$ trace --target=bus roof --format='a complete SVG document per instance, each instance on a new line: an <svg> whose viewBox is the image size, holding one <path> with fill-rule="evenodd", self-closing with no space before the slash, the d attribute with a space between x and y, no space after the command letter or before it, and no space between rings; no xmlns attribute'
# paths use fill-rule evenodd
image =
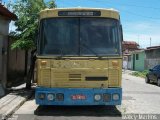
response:
<svg viewBox="0 0 160 120"><path fill-rule="evenodd" d="M79 8L61 8L47 9L43 10L39 13L40 17L40 19L48 18L57 17L96 17L111 18L119 20L120 19L119 12L117 10L110 8L112 9L98 8L81 8L77 7Z"/></svg>

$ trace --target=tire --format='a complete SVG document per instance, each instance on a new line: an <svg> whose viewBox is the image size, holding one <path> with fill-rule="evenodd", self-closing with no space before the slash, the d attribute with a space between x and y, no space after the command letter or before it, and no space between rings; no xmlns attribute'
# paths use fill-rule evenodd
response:
<svg viewBox="0 0 160 120"><path fill-rule="evenodd" d="M160 88L160 78L158 78L157 80L157 84Z"/></svg>
<svg viewBox="0 0 160 120"><path fill-rule="evenodd" d="M149 80L148 76L146 76L145 81L146 83L150 83L150 78Z"/></svg>

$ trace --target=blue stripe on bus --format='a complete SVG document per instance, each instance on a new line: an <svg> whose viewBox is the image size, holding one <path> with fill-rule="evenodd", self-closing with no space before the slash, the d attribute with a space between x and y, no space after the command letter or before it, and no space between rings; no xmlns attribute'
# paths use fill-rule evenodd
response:
<svg viewBox="0 0 160 120"><path fill-rule="evenodd" d="M43 105L119 105L121 104L122 96L122 88L105 88L107 89L99 88L51 88L37 87L36 89L35 96L36 104ZM58 93L63 93L64 95L64 101L56 101L58 100L51 101L47 100L47 97L44 98L46 99L39 99L39 96L37 96L41 93L44 93L46 95L49 93L53 93L57 94ZM99 94L103 95L104 93L111 94L111 96L114 94L119 94L120 99L116 101L114 101L112 97L110 98L112 99L108 102L104 102L102 98L100 101L96 101L94 100L94 96L95 94ZM84 100L72 100L71 96L76 94L80 95L85 95L86 97L86 99Z"/></svg>

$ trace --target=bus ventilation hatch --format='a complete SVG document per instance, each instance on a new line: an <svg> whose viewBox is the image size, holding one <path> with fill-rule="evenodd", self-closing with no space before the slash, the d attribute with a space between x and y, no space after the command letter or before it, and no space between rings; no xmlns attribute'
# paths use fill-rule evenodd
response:
<svg viewBox="0 0 160 120"><path fill-rule="evenodd" d="M81 81L81 74L69 74L69 80L72 81Z"/></svg>

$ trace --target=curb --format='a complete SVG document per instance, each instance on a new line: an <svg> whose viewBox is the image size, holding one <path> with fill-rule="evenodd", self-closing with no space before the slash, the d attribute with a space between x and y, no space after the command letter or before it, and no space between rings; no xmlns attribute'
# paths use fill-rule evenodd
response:
<svg viewBox="0 0 160 120"><path fill-rule="evenodd" d="M30 98L31 98L33 94L33 90L29 90L31 91L19 91L15 93L11 93L7 95L0 99L0 115L2 115L2 117L0 119L4 120L8 118L10 116L19 108Z"/></svg>

